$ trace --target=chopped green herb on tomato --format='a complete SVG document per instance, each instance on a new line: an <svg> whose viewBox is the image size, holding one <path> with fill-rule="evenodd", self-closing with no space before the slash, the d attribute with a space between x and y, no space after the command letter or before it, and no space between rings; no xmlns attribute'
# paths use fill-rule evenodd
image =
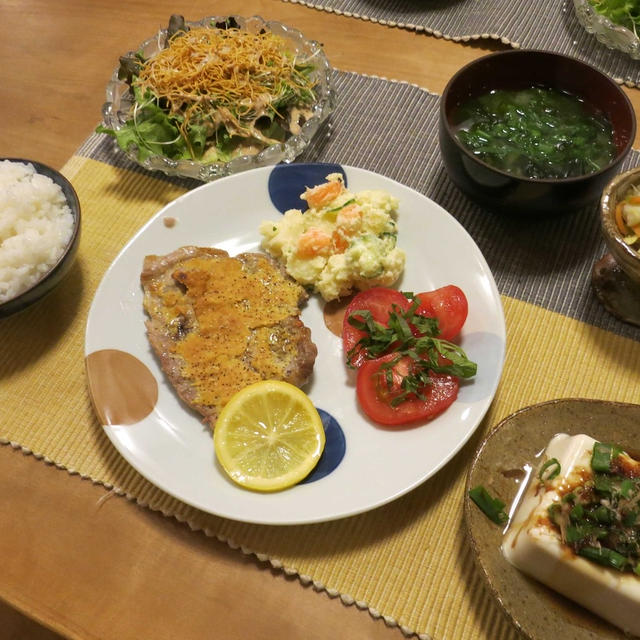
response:
<svg viewBox="0 0 640 640"><path fill-rule="evenodd" d="M431 292L411 294L381 287L368 290L357 295L347 307L343 325L343 342L349 365L357 368L367 358L376 358L389 352L416 351L422 354L429 353L432 364L440 371L463 377L475 376L475 364L470 362L461 348L449 341L458 335L466 319L468 306L466 298L459 288L451 285ZM439 354L451 361L448 369L442 369L434 354Z"/></svg>
<svg viewBox="0 0 640 640"><path fill-rule="evenodd" d="M359 368L356 383L357 397L362 409L368 417L379 424L397 426L431 419L445 410L458 398L459 382L455 376L420 370L413 358L391 353L376 359L368 360ZM422 374L429 378L423 383L415 383L410 381L419 379Z"/></svg>
<svg viewBox="0 0 640 640"><path fill-rule="evenodd" d="M343 322L343 344L349 366L357 368L369 357L377 357L381 352L371 356L359 347L360 341L366 339L374 323L384 326L388 326L390 315L395 309L404 311L409 309L411 303L407 297L397 290L381 287L375 287L362 292L355 296L346 309Z"/></svg>
<svg viewBox="0 0 640 640"><path fill-rule="evenodd" d="M460 378L468 378L476 375L477 365L469 359L463 349L449 340L459 333L467 315L468 304L463 292L457 287L451 285L434 291L417 294L403 293L388 288L375 288L358 294L347 308L343 325L343 341L348 366L358 369L357 380L358 399L363 410L372 420L385 425L397 425L430 419L445 410L457 397ZM445 328L445 335L441 330L441 323Z"/></svg>

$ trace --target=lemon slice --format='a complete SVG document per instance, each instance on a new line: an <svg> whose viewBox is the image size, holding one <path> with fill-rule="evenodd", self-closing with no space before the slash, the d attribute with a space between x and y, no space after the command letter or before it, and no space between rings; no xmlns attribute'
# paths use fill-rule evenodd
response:
<svg viewBox="0 0 640 640"><path fill-rule="evenodd" d="M325 445L325 435L321 419L313 404L305 393L294 385L282 381L268 380L252 384L235 394L221 411L214 429L214 447L218 461L232 480L244 487L260 491L275 491L290 487L306 477L318 462Z"/></svg>

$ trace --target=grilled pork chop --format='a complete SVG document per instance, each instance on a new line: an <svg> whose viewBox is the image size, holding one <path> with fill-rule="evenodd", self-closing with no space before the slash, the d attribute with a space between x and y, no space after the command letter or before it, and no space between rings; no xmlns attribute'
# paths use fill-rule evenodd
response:
<svg viewBox="0 0 640 640"><path fill-rule="evenodd" d="M249 384L265 379L280 379L301 387L311 374L317 352L308 329L299 318L300 308L308 297L306 291L297 283L269 256L248 252L234 257L219 249L184 246L165 256L150 255L145 258L141 278L144 294L144 308L149 316L146 323L148 337L165 373L184 402L203 415L212 429L220 411L232 395Z"/></svg>

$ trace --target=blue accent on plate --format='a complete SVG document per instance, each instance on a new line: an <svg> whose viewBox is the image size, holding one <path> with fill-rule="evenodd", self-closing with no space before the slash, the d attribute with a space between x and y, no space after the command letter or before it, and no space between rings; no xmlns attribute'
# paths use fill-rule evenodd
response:
<svg viewBox="0 0 640 640"><path fill-rule="evenodd" d="M325 432L326 441L324 450L317 465L313 470L300 484L310 483L320 479L331 473L340 463L344 456L346 448L346 443L344 433L336 419L329 413L321 409L317 409L322 421Z"/></svg>
<svg viewBox="0 0 640 640"><path fill-rule="evenodd" d="M268 188L270 198L275 207L283 214L290 209L302 209L305 202L299 198L307 187L312 187L325 182L326 176L332 173L342 173L346 187L347 183L346 173L341 165L332 163L296 163L276 165L269 175Z"/></svg>

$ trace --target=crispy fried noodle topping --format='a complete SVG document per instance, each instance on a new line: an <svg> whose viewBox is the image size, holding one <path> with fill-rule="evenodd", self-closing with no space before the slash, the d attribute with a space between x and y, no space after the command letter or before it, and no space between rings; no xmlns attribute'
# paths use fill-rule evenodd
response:
<svg viewBox="0 0 640 640"><path fill-rule="evenodd" d="M170 113L184 113L183 133L193 118L209 118L214 126L222 122L233 134L253 137L264 142L272 142L255 127L256 120L264 115L278 115L278 107L297 95L305 101L312 89L310 80L296 63L295 56L288 51L284 39L270 32L252 33L235 28L227 29L200 27L176 33L169 41L169 46L144 63L135 84L141 89L143 95L149 91L156 97L167 101Z"/></svg>

